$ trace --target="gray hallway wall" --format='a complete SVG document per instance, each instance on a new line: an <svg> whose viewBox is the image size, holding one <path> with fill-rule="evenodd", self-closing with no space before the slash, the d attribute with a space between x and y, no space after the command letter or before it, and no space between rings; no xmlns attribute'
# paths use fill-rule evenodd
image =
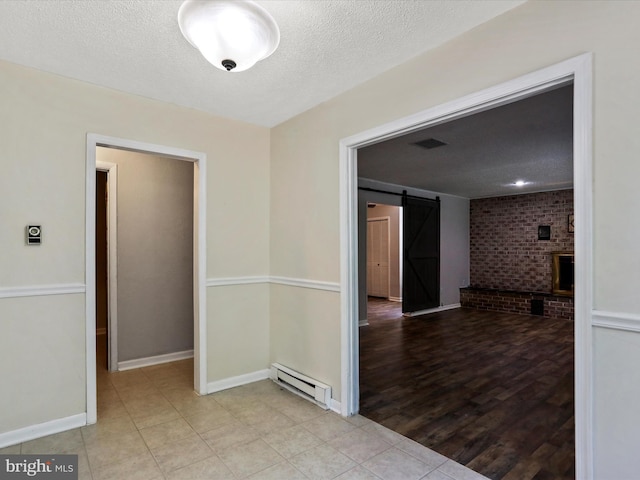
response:
<svg viewBox="0 0 640 480"><path fill-rule="evenodd" d="M118 294L118 362L132 360L193 349L193 182L194 168L191 162L114 149L98 148L97 160L118 164L118 241Z"/></svg>

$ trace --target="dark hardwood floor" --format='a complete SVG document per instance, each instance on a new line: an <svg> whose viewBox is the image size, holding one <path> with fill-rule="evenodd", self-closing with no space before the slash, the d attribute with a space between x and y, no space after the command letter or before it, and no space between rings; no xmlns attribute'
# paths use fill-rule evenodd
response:
<svg viewBox="0 0 640 480"><path fill-rule="evenodd" d="M481 311L461 308L414 318L402 318L399 303L369 298L369 326L360 327L360 413L492 479L517 480L574 479L574 334L572 321L547 319L542 317Z"/></svg>

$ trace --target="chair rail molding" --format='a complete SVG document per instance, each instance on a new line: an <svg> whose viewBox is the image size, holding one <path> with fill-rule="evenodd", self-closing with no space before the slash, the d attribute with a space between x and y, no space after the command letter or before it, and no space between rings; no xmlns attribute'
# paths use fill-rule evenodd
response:
<svg viewBox="0 0 640 480"><path fill-rule="evenodd" d="M207 278L207 287L233 286L238 285L265 284L270 284L283 285L335 292L340 293L340 284L336 282L321 281L281 276L239 276L237 277L229 277Z"/></svg>
<svg viewBox="0 0 640 480"><path fill-rule="evenodd" d="M593 310L592 315L592 325L596 327L634 332L640 332L640 314L613 312Z"/></svg>
<svg viewBox="0 0 640 480"><path fill-rule="evenodd" d="M81 283L72 283L68 284L36 285L5 287L0 287L0 298L9 298L30 297L54 295L81 294L86 293L86 285Z"/></svg>

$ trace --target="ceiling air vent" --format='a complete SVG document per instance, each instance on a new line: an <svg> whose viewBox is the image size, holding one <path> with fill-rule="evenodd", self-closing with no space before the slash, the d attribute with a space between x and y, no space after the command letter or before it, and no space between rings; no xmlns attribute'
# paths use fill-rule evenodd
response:
<svg viewBox="0 0 640 480"><path fill-rule="evenodd" d="M431 149L447 145L446 143L436 139L432 138L430 138L417 142L413 144L416 145L426 149Z"/></svg>

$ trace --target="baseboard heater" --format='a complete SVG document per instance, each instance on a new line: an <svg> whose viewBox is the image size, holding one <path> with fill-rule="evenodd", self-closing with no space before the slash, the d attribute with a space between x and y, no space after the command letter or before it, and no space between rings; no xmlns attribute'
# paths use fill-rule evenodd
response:
<svg viewBox="0 0 640 480"><path fill-rule="evenodd" d="M330 408L331 394L331 387L318 381L277 363L271 365L271 379L276 383L296 394L316 404L325 410Z"/></svg>

